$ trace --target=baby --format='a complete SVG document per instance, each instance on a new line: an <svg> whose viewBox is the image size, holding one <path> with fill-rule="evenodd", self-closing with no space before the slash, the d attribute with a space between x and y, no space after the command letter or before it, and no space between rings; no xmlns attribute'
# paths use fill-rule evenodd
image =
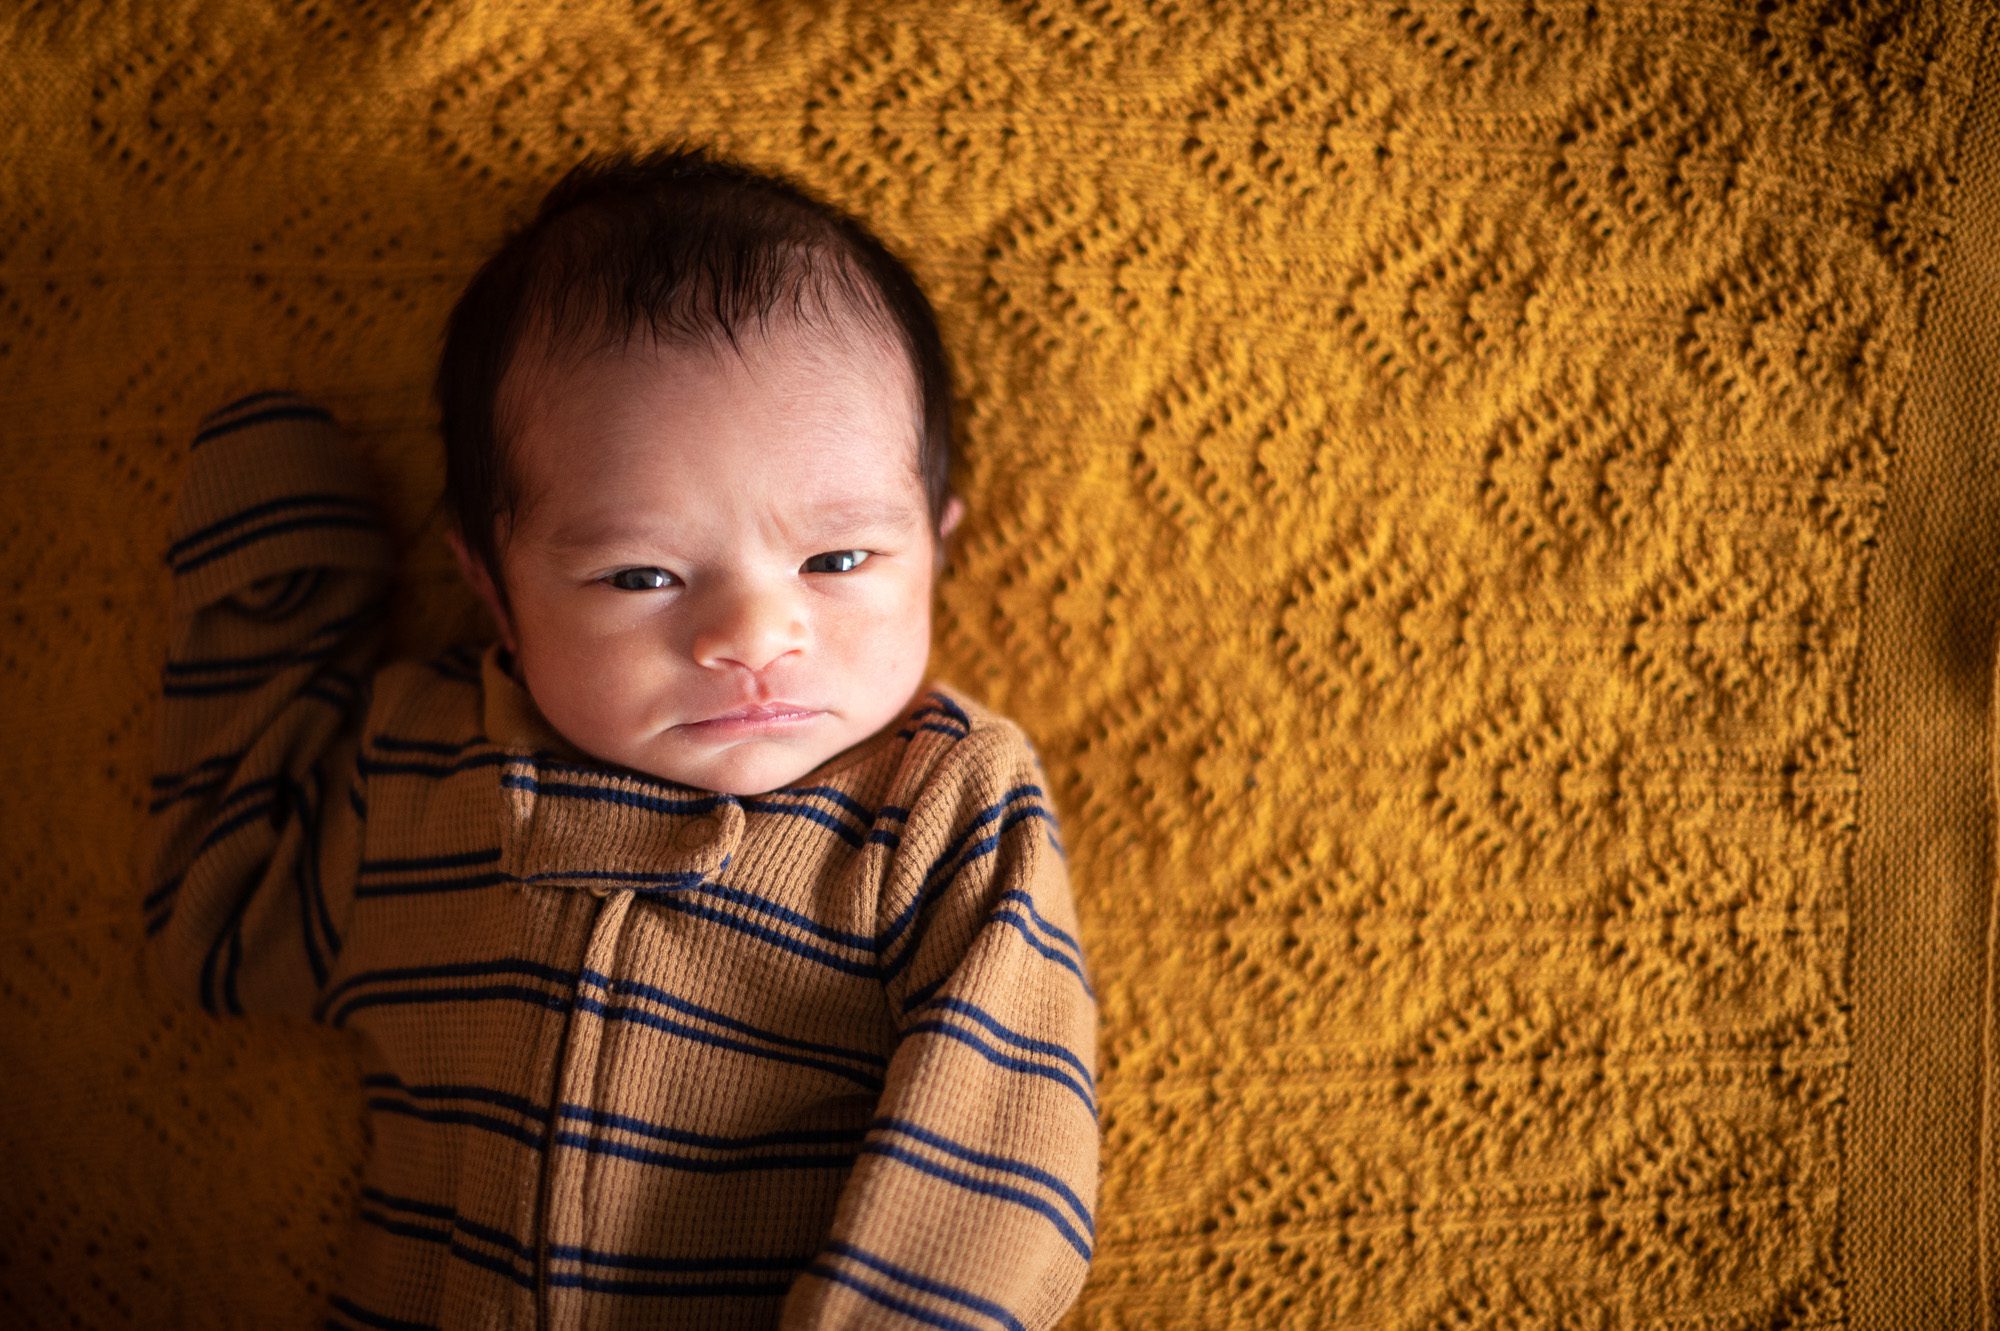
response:
<svg viewBox="0 0 2000 1331"><path fill-rule="evenodd" d="M285 1013L358 1032L371 1145L329 1327L1049 1327L1078 1297L1092 1252L1098 1176L1097 1013L1045 777L1020 727L927 675L932 589L963 504L949 492L949 373L930 307L908 270L861 225L790 183L688 149L588 160L476 274L451 315L437 380L456 558L499 629L485 652L383 662L394 550L350 446L323 409L289 392L256 393L214 413L198 428L167 554L174 597L149 838L148 984L217 1013Z"/></svg>

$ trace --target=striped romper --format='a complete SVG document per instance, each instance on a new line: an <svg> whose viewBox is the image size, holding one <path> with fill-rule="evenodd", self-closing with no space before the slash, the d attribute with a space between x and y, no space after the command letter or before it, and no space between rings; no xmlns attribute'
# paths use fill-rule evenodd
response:
<svg viewBox="0 0 2000 1331"><path fill-rule="evenodd" d="M290 393L260 393L213 414L195 434L168 548L173 622L163 684L149 831L144 970L152 992L223 1016L262 1013L315 1020L356 1034L371 1144L325 1325L346 1328L1050 1327L1075 1303L1093 1250L1100 1142L1096 1080L1097 1011L1046 779L1021 728L940 682L926 686L892 726L790 785L758 796L723 795L604 765L565 744L508 674L499 645L384 661L395 552L357 451L324 410Z"/></svg>

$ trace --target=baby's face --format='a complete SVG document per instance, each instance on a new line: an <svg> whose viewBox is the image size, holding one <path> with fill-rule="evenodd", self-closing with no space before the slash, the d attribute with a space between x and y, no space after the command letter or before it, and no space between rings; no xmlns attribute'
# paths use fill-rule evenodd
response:
<svg viewBox="0 0 2000 1331"><path fill-rule="evenodd" d="M528 376L512 462L522 498L516 526L501 538L511 617L488 596L521 680L548 722L577 748L614 763L700 788L747 796L788 784L885 727L913 697L927 670L936 551L957 510L934 532L916 465L917 425L906 362L873 341L835 347L775 325L770 336L743 338L744 352L664 349L648 341L588 359L574 371Z"/></svg>

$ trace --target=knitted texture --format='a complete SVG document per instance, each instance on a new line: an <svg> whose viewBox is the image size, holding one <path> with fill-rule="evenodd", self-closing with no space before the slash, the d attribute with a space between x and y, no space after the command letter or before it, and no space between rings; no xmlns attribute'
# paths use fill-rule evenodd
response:
<svg viewBox="0 0 2000 1331"><path fill-rule="evenodd" d="M1947 0L1785 0L1700 8L1527 0L1332 6L944 2L900 15L852 4L196 5L174 0L92 14L34 4L0 16L0 389L9 410L0 709L21 772L0 805L0 996L10 1077L0 1321L31 1326L309 1326L332 1291L360 1197L365 1107L352 1040L303 1022L223 1020L154 1003L141 988L141 845L168 618L159 564L195 421L218 402L279 383L329 404L380 481L401 575L388 642L423 659L484 633L433 517L442 471L427 387L445 310L479 259L582 151L685 135L797 176L871 219L932 292L960 377L966 517L942 591L934 671L1023 725L1048 768L1101 1010L1103 1185L1078 1327L1976 1326L1985 1303L1982 1182L1991 604L1992 509L1969 467L1993 433L1914 432L1940 287L2000 235L1962 230L1962 140L1990 10ZM1899 697L1960 742L1871 768ZM1921 558L1938 591L1886 621L1898 560ZM1892 677L1918 665L1937 686L1912 703ZM1990 350L1942 369L1992 383Z"/></svg>

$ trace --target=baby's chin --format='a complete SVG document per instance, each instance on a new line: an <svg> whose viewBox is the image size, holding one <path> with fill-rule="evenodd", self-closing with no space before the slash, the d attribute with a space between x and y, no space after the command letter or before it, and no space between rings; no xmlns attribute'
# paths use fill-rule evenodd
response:
<svg viewBox="0 0 2000 1331"><path fill-rule="evenodd" d="M689 746L682 752L654 752L625 760L637 770L698 789L738 796L762 795L795 782L845 748L827 749L825 745L802 746L766 739L754 739L728 744Z"/></svg>

